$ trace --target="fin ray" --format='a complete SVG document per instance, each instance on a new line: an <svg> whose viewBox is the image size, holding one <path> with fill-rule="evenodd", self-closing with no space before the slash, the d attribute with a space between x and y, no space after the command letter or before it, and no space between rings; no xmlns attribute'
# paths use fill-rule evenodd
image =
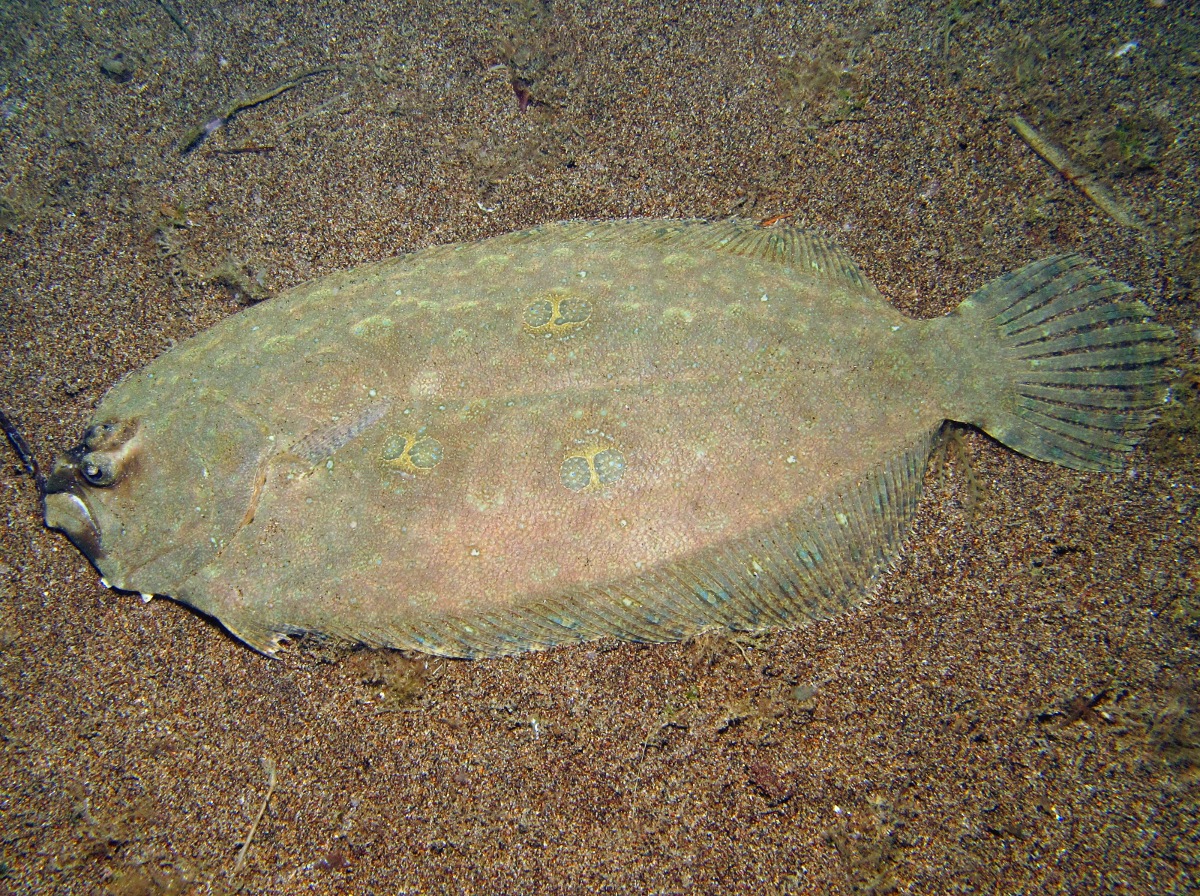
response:
<svg viewBox="0 0 1200 896"><path fill-rule="evenodd" d="M1153 409L1165 399L1169 374L1166 364L1174 355L1173 332L1148 320L1151 310L1142 303L1125 299L1130 287L1112 280L1083 256L1073 255L1043 259L1004 275L982 287L960 305L961 325L992 333L1000 370L1000 388L988 392L987 406L978 408L974 423L1010 447L1027 455L1082 470L1116 470L1154 416Z"/></svg>
<svg viewBox="0 0 1200 896"><path fill-rule="evenodd" d="M668 244L681 250L697 250L719 252L781 264L794 268L797 273L835 285L846 285L875 294L875 289L863 276L856 263L846 252L820 233L788 225L764 227L755 222L734 218L722 220L685 219L668 221L635 218L615 221L572 221L546 225L510 235L514 242L543 237L553 227L561 241L640 241L650 244Z"/></svg>

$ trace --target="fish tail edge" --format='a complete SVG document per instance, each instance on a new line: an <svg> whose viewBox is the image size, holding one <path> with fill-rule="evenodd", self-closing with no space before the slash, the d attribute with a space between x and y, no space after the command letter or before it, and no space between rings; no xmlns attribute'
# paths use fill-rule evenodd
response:
<svg viewBox="0 0 1200 896"><path fill-rule="evenodd" d="M947 320L957 319L978 348L975 369L979 371L969 421L1012 449L1033 458L1080 470L1111 471L1122 469L1126 455L1157 416L1169 394L1170 362L1176 355L1175 332L1153 321L1151 308L1130 296L1130 286L1112 279L1089 259L1079 255L1060 255L1036 261L994 279L967 298Z"/></svg>

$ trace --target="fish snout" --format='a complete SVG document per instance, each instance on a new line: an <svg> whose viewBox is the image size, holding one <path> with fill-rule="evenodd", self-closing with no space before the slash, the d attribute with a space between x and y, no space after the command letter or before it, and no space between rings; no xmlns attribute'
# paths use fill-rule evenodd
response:
<svg viewBox="0 0 1200 896"><path fill-rule="evenodd" d="M120 484L136 469L139 457L137 420L99 422L88 427L81 442L58 456L46 481L43 500L46 526L63 531L77 548L99 569L105 557L101 523L97 519L98 506L91 500L99 490L119 489Z"/></svg>

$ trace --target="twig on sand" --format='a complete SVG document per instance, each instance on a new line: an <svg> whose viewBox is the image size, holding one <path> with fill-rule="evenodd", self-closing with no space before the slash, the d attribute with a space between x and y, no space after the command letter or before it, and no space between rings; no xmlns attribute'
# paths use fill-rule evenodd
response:
<svg viewBox="0 0 1200 896"><path fill-rule="evenodd" d="M193 45L193 39L191 31L182 17L166 0L155 0L172 22L188 41L189 45Z"/></svg>
<svg viewBox="0 0 1200 896"><path fill-rule="evenodd" d="M180 154L186 155L194 150L219 128L227 124L239 113L275 98L284 93L297 87L307 79L332 71L330 67L318 67L293 76L258 94L232 101L214 114L208 117L205 122L189 131L180 142Z"/></svg>
<svg viewBox="0 0 1200 896"><path fill-rule="evenodd" d="M232 871L235 874L241 870L244 865L249 848L267 808L269 802L277 783L275 761L268 757L264 757L262 761L268 776L267 791L257 815L252 823L234 863Z"/></svg>
<svg viewBox="0 0 1200 896"><path fill-rule="evenodd" d="M1041 134L1019 115L1015 115L1008 121L1013 130L1040 156L1098 207L1120 225L1140 230L1148 230L1147 224L1121 201L1110 189L1097 181L1091 172L1071 158L1065 150Z"/></svg>

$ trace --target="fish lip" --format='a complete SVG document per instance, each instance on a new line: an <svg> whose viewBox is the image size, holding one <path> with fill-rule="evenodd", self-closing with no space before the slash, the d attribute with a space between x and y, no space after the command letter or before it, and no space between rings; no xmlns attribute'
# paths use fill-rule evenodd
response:
<svg viewBox="0 0 1200 896"><path fill-rule="evenodd" d="M64 532L72 543L99 569L106 558L103 547L100 529L95 520L87 500L87 485L78 472L79 463L88 450L86 445L81 444L60 455L46 480L43 501L44 520L47 526Z"/></svg>

